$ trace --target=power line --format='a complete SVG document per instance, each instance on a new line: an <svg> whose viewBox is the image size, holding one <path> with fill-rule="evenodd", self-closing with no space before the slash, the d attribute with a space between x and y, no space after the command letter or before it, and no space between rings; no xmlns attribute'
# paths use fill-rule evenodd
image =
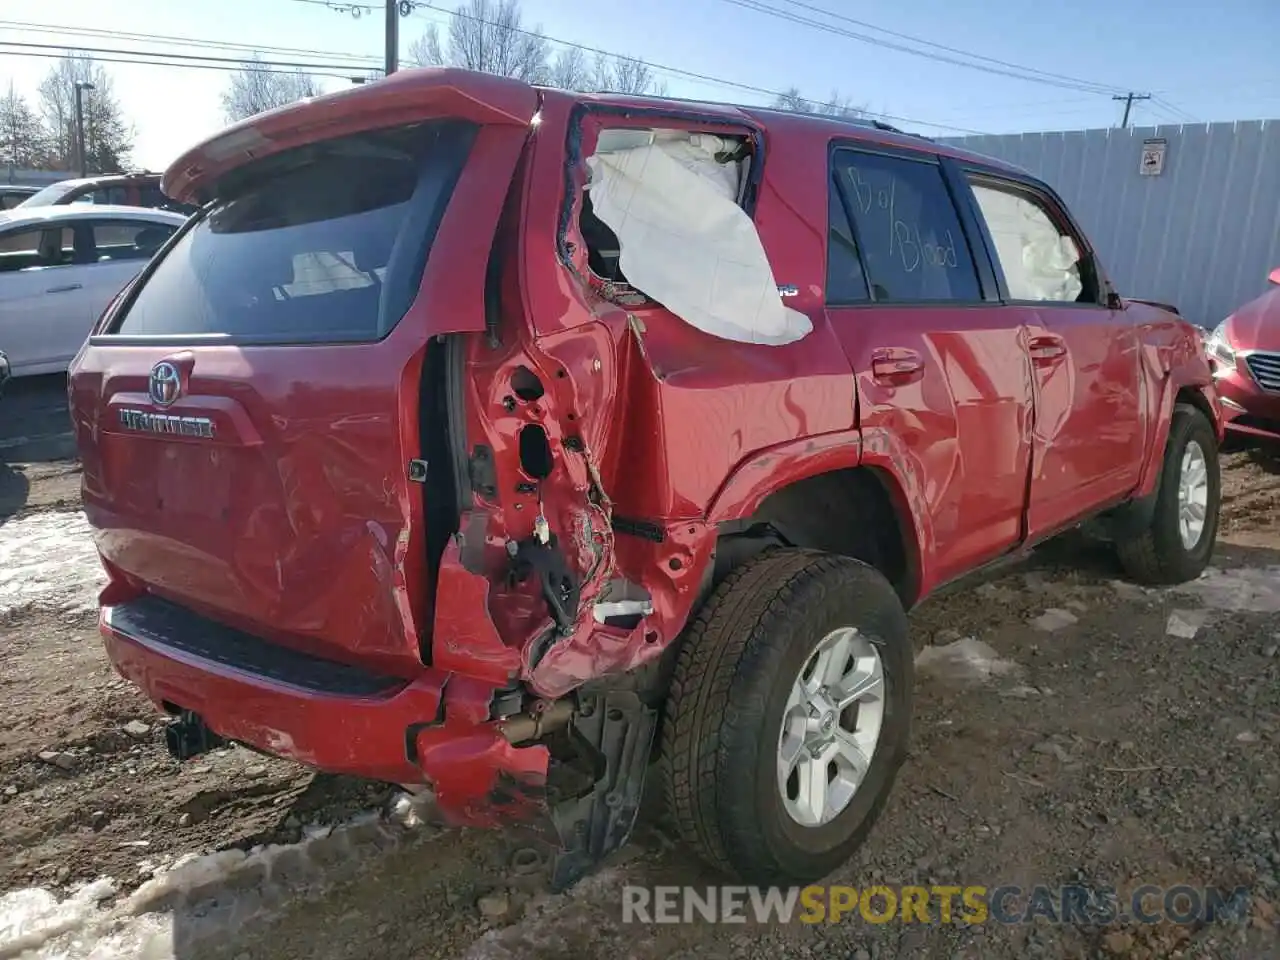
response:
<svg viewBox="0 0 1280 960"><path fill-rule="evenodd" d="M245 51L254 53L326 56L374 63L379 58L370 54L351 54L337 51L255 44L191 38L171 35L138 33L108 29L69 27L14 21L0 21L0 27L16 28L19 32L44 33L147 42L168 41L191 47Z"/></svg>
<svg viewBox="0 0 1280 960"><path fill-rule="evenodd" d="M134 65L160 66L175 69L201 69L228 72L241 72L247 69L266 74L293 75L297 69L273 69L272 65L279 66L271 61L261 61L248 69L244 64L236 65L213 63L177 62L142 58L156 56L149 53L139 53L137 57L131 58L93 55L90 59L95 62ZM81 51L61 49L57 52L47 51L20 51L0 50L6 56L62 59ZM350 80L352 67L348 66L308 69L309 74L323 76ZM9 42L0 40L0 47ZM122 51L129 55L133 51Z"/></svg>
<svg viewBox="0 0 1280 960"><path fill-rule="evenodd" d="M424 0L410 0L410 8L421 17L427 19L420 11L427 10L496 27L500 26L526 36L541 38L550 43L628 62L643 64L653 70L716 86L741 90L774 98L783 96L779 91L644 60L601 48L578 43L520 28L515 28L456 10L440 7ZM323 7L341 12L365 11L371 12L381 8L372 4L339 2L335 0L290 0L294 2ZM928 127L981 135L981 131L886 113L874 113L875 117ZM808 99L803 101L815 107L839 108L843 105Z"/></svg>
<svg viewBox="0 0 1280 960"><path fill-rule="evenodd" d="M553 44L620 60L644 65L654 70L721 87L736 89L773 98L784 96L780 91L632 57L589 45L569 41L528 30L508 27L514 32L533 37L540 37ZM974 134L982 134L977 130L886 113L876 113L871 116L904 123ZM490 26L508 26L462 12L439 7L424 0L413 0L413 7L427 9L458 18L471 20ZM841 104L807 99L803 101L815 107L840 108ZM327 0L292 0L294 1L328 6Z"/></svg>
<svg viewBox="0 0 1280 960"><path fill-rule="evenodd" d="M1168 100L1158 95L1155 95L1152 102L1161 106L1180 123L1196 123L1200 122L1194 116L1184 109L1172 103Z"/></svg>
<svg viewBox="0 0 1280 960"><path fill-rule="evenodd" d="M331 57L346 60L362 61L361 66L377 64L378 58L373 55L350 54L336 51L291 47L239 43L235 42L192 38L162 34L149 34L99 28L69 27L20 21L0 21L0 28L12 28L20 32L95 37L119 40L150 42L166 41L196 48L250 51L263 54L305 55Z"/></svg>
<svg viewBox="0 0 1280 960"><path fill-rule="evenodd" d="M18 47L24 49L61 51L60 57L74 53L120 55L136 55L178 61L175 66L187 61L209 61L215 63L235 64L234 70L252 69L258 63L276 67L284 67L300 70L345 70L358 69L357 65L347 64L255 60L251 58L159 52L158 51L92 47L79 47L69 48L64 45L11 41L0 41L0 45Z"/></svg>
<svg viewBox="0 0 1280 960"><path fill-rule="evenodd" d="M917 49L865 34L857 33L777 8L762 0L721 0L728 3L777 18L880 47L953 65L1027 81L1100 94L1110 94L1119 88L1095 82L1025 66L938 43L885 28L797 0L781 0L790 5L897 38L970 59L962 60Z"/></svg>
<svg viewBox="0 0 1280 960"><path fill-rule="evenodd" d="M1066 89L1103 95L1111 92L1114 88L1085 81L1071 82L1054 79L1050 77L1021 72L1024 68L1013 70L929 52L879 38L845 29L832 24L800 16L768 5L758 0L721 0L727 3L786 21L809 27L828 34L834 34L882 48L925 58L937 62L971 69L990 74Z"/></svg>

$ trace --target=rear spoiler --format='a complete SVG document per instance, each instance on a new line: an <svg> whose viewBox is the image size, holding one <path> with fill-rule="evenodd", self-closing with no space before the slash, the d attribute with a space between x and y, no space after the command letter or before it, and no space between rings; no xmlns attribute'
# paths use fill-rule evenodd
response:
<svg viewBox="0 0 1280 960"><path fill-rule="evenodd" d="M1143 298L1127 297L1125 299L1130 302L1143 304L1165 310L1178 316L1182 315L1175 305Z"/></svg>
<svg viewBox="0 0 1280 960"><path fill-rule="evenodd" d="M408 124L435 117L452 117L480 124L529 125L538 109L539 96L531 85L518 80L453 68L405 69L375 82L292 103L242 120L187 151L164 172L161 191L179 202L203 205L216 193L218 181L237 167L306 144L398 124Z"/></svg>

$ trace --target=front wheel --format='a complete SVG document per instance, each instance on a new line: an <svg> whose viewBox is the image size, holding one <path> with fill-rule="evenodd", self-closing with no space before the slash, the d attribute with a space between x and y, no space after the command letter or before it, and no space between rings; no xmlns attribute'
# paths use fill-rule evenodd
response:
<svg viewBox="0 0 1280 960"><path fill-rule="evenodd" d="M849 858L865 837L886 802L909 742L913 669L905 613L891 585L877 570L858 561L809 551L771 550L743 564L728 577L699 613L681 647L664 720L661 755L668 806L683 840L713 866L757 885L798 885L821 879Z"/></svg>
<svg viewBox="0 0 1280 960"><path fill-rule="evenodd" d="M1212 426L1202 411L1188 404L1177 404L1174 409L1152 519L1146 530L1116 543L1117 553L1127 574L1138 582L1151 585L1170 585L1195 580L1207 566L1214 550L1220 514L1221 484L1218 446Z"/></svg>

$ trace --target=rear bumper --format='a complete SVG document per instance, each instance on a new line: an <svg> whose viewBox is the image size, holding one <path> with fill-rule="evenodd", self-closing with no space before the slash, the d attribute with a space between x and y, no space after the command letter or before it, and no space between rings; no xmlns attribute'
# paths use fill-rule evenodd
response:
<svg viewBox="0 0 1280 960"><path fill-rule="evenodd" d="M515 747L487 715L493 687L426 668L411 681L380 677L276 648L236 631L213 625L215 644L197 628L180 631L180 618L196 616L149 598L101 607L100 627L112 665L162 709L192 711L219 737L330 772L402 784L429 784L443 814L460 823L484 827L543 815L548 754L544 746Z"/></svg>

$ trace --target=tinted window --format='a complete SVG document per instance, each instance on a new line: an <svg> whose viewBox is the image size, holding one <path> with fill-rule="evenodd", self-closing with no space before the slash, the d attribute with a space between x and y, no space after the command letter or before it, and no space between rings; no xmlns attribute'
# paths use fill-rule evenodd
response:
<svg viewBox="0 0 1280 960"><path fill-rule="evenodd" d="M88 203L98 205L134 205L131 201L130 192L127 186L108 186L86 191L72 198L71 203Z"/></svg>
<svg viewBox="0 0 1280 960"><path fill-rule="evenodd" d="M97 261L140 260L149 259L175 231L176 227L165 224L156 224L143 221L111 220L101 220L90 223L93 242L93 259Z"/></svg>
<svg viewBox="0 0 1280 960"><path fill-rule="evenodd" d="M869 300L869 293L865 275L848 219L838 176L833 176L829 186L829 220L827 300L834 303Z"/></svg>
<svg viewBox="0 0 1280 960"><path fill-rule="evenodd" d="M937 164L894 157L845 151L837 155L836 175L854 216L857 237L875 301L980 301L981 291L966 240L941 172Z"/></svg>
<svg viewBox="0 0 1280 960"><path fill-rule="evenodd" d="M183 335L224 334L278 341L371 340L385 335L397 323L416 293L429 247L470 146L475 127L450 120L330 141L287 153L240 172L240 181L158 262L114 332L133 335Z"/></svg>
<svg viewBox="0 0 1280 960"><path fill-rule="evenodd" d="M74 236L71 228L32 228L0 234L0 272L12 272L29 268L59 266L72 263L74 259Z"/></svg>
<svg viewBox="0 0 1280 960"><path fill-rule="evenodd" d="M1012 186L1006 187L989 182L973 182L973 191L993 242L1011 299L1028 301L1087 302L1095 299L1088 288L1086 271L1082 271L1081 248L1069 232L1058 227L1042 200Z"/></svg>
<svg viewBox="0 0 1280 960"><path fill-rule="evenodd" d="M35 206L42 206L54 204L65 196L73 189L72 185L64 181L43 188L24 201L24 205Z"/></svg>

